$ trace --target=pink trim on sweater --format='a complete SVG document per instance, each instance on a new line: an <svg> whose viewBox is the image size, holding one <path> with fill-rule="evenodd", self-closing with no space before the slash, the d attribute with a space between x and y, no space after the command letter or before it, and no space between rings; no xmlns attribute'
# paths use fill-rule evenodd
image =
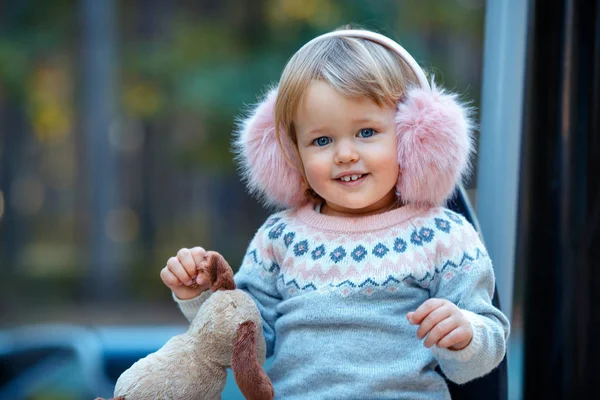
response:
<svg viewBox="0 0 600 400"><path fill-rule="evenodd" d="M396 209L379 214L361 217L347 217L331 216L318 213L314 208L314 204L307 204L297 209L297 215L299 220L305 224L316 229L342 233L359 233L372 232L410 221L413 217L431 210L431 208L425 208L412 205L406 205Z"/></svg>

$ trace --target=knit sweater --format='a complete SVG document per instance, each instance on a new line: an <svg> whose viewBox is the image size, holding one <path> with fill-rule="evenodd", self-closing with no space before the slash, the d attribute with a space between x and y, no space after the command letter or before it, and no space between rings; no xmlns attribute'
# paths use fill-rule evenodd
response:
<svg viewBox="0 0 600 400"><path fill-rule="evenodd" d="M257 232L235 277L236 284L254 299L262 315L268 357L274 357L267 372L273 382L276 399L450 399L445 379L435 370L437 364L451 381L463 383L488 373L503 359L510 322L491 302L495 284L491 261L476 231L462 216L444 208L422 209L406 206L381 214L356 218L337 217L320 214L310 205L273 214ZM416 336L418 326L409 325L405 314L415 310L428 298L445 298L457 305L472 324L473 338L467 347L458 351L434 347L428 350ZM191 321L208 293L184 302L176 299L185 316Z"/></svg>

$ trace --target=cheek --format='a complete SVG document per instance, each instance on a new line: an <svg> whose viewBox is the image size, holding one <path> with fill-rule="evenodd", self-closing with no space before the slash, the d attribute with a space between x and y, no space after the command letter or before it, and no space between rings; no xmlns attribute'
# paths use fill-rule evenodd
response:
<svg viewBox="0 0 600 400"><path fill-rule="evenodd" d="M316 158L307 163L304 164L306 177L309 184L313 189L316 189L324 183L327 179L329 175L329 172L321 162L320 164Z"/></svg>
<svg viewBox="0 0 600 400"><path fill-rule="evenodd" d="M371 152L371 160L381 165L387 165L398 164L398 155L396 142L391 140L387 140L389 141L382 142L378 144L378 148Z"/></svg>
<svg viewBox="0 0 600 400"><path fill-rule="evenodd" d="M300 151L300 155L305 175L309 185L315 190L315 186L317 186L324 181L324 176L328 176L329 171L326 168L326 166L321 158L317 155L311 154L308 152L304 152Z"/></svg>
<svg viewBox="0 0 600 400"><path fill-rule="evenodd" d="M398 179L399 173L398 156L395 145L391 143L384 147L386 148L382 148L380 152L378 152L378 157L372 159L372 162L376 165L379 170L383 172L387 180L395 182Z"/></svg>

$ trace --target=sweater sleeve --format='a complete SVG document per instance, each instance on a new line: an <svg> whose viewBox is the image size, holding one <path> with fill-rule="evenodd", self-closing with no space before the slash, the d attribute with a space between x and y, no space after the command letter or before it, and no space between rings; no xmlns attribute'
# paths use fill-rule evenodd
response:
<svg viewBox="0 0 600 400"><path fill-rule="evenodd" d="M194 298L186 300L179 299L173 292L172 295L174 301L175 301L183 314L190 323L192 322L201 306L212 293L212 290L207 290L198 296Z"/></svg>
<svg viewBox="0 0 600 400"><path fill-rule="evenodd" d="M279 229L275 222L280 218L271 217L259 230L249 246L242 265L235 277L235 281L238 288L246 292L255 302L262 317L263 333L266 343L266 357L270 357L273 353L275 345L275 324L280 315L276 308L282 298L277 288L277 280L279 276L280 264L275 255L277 251L274 240L271 239L272 234Z"/></svg>
<svg viewBox="0 0 600 400"><path fill-rule="evenodd" d="M469 346L457 351L441 348L433 347L432 351L436 357L444 374L451 380L459 384L465 383L488 373L501 362L505 354L510 325L505 315L491 303L495 287L495 278L491 261L477 232L462 216L452 213L450 216L454 226L450 242L440 244L436 266L436 276L430 288L431 297L448 299L458 306L471 324L473 336Z"/></svg>

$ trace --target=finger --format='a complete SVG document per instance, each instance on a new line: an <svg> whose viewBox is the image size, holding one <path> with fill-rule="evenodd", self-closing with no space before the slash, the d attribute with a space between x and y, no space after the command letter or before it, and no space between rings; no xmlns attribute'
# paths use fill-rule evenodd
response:
<svg viewBox="0 0 600 400"><path fill-rule="evenodd" d="M207 289L211 288L212 284L212 282L210 276L207 272L203 272L201 271L198 275L195 281L199 288L203 291L207 290Z"/></svg>
<svg viewBox="0 0 600 400"><path fill-rule="evenodd" d="M167 268L179 279L181 283L188 286L194 283L192 279L181 264L177 257L171 257L167 263Z"/></svg>
<svg viewBox="0 0 600 400"><path fill-rule="evenodd" d="M431 330L435 326L452 315L452 309L446 306L442 306L430 312L427 316L421 323L417 332L417 338L420 340L424 338Z"/></svg>
<svg viewBox="0 0 600 400"><path fill-rule="evenodd" d="M197 267L191 252L188 248L183 248L178 251L177 255L177 259L178 259L188 275L193 279L195 279L197 272Z"/></svg>
<svg viewBox="0 0 600 400"><path fill-rule="evenodd" d="M431 312L445 304L446 300L442 299L433 298L426 301L420 306L415 311L410 320L411 324L420 324L424 318L431 313Z"/></svg>
<svg viewBox="0 0 600 400"><path fill-rule="evenodd" d="M208 256L208 252L205 252L203 259L199 262L198 267L198 275L196 279L197 284L203 288L203 289L207 289L211 287L213 283L213 279L212 272L210 266L210 257Z"/></svg>
<svg viewBox="0 0 600 400"><path fill-rule="evenodd" d="M438 341L437 346L439 348L448 348L457 344L462 344L464 341L464 346L461 345L461 349L467 346L470 342L472 338L472 332L467 327L460 326L450 332L440 340Z"/></svg>
<svg viewBox="0 0 600 400"><path fill-rule="evenodd" d="M193 247L190 251L193 258L197 267L199 267L201 264L206 258L206 251L204 248L197 246L198 247Z"/></svg>
<svg viewBox="0 0 600 400"><path fill-rule="evenodd" d="M425 347L429 348L435 345L444 337L459 326L454 318L446 318L433 327L427 336L424 343Z"/></svg>
<svg viewBox="0 0 600 400"><path fill-rule="evenodd" d="M205 249L201 247L195 247L191 249L191 253L193 257L196 264L197 271L197 275L196 282L200 287L204 288L208 288L211 284L211 279L210 272L208 266L208 260L207 253Z"/></svg>
<svg viewBox="0 0 600 400"><path fill-rule="evenodd" d="M160 276L162 280L168 287L172 287L181 286L182 284L178 278L167 268L169 267L165 267L160 271Z"/></svg>

